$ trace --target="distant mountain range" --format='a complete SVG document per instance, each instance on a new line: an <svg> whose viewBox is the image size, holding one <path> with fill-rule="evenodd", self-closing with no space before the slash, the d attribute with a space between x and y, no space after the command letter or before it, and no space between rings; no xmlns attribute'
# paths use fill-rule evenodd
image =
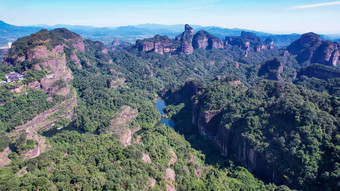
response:
<svg viewBox="0 0 340 191"><path fill-rule="evenodd" d="M25 26L17 26L8 24L0 20L0 45L6 45L8 41L13 41L18 38L29 35L44 28L49 30L57 28L66 28L79 34L87 39L101 41L108 46L114 39L123 42L133 43L137 40L152 37L157 34L162 35L166 35L170 38L174 38L177 34L182 32L183 28L183 24L173 25L149 24L142 24L134 26L106 27L81 26L79 25L57 25L51 26L47 25ZM195 31L204 30L224 40L225 36L239 36L242 31L251 32L257 35L263 40L268 37L270 37L274 40L274 44L278 47L288 46L292 42L300 37L300 34L272 34L263 32L241 29L231 29L212 26L208 26L192 25ZM321 38L335 40L334 36L329 36L321 35Z"/></svg>

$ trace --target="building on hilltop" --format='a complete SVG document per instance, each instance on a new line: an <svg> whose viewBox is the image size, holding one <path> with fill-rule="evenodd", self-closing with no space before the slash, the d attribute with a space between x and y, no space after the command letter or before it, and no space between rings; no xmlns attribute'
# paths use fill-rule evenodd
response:
<svg viewBox="0 0 340 191"><path fill-rule="evenodd" d="M24 79L24 75L22 75L16 72L11 72L5 75L5 76L7 83L16 81Z"/></svg>

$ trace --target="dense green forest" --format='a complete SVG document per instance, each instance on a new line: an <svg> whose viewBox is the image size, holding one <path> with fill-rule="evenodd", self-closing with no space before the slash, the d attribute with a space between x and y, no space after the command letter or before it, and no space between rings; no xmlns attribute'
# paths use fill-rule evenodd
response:
<svg viewBox="0 0 340 191"><path fill-rule="evenodd" d="M25 79L16 83L6 84L0 87L0 151L4 151L11 142L10 164L0 169L0 190L166 190L168 186L181 190L289 190L288 186L281 186L261 181L261 177L251 173L251 169L244 167L232 156L222 157L214 142L202 138L192 120L193 106L197 104L206 111L219 111L221 119L213 132L219 127L234 130L235 135L267 157L270 164L286 177L286 184L292 188L307 190L339 190L339 95L338 78L323 80L304 76L294 79L296 72L301 68L293 56L283 57L283 51L276 49L251 52L245 58L244 51L235 47L230 49L196 50L190 55L180 53L163 55L153 52L138 51L134 46L124 50L108 52L103 43L80 39L84 44L84 51L79 51L72 41L81 37L65 29L51 31L43 30L29 37L25 37L18 40L8 54L7 63L2 65L0 75L2 79L7 72L14 71L25 74ZM51 137L45 137L47 146L46 151L37 157L30 159L24 158L24 152L38 146L40 141L33 141L30 134L14 133L17 127L70 98L76 94L77 106L72 113L72 118L62 117L53 122L50 128L73 128L79 131L63 130ZM22 61L16 59L39 46L44 46L51 52L58 45L64 46L60 55L65 57L66 65L72 73L72 79L68 82L61 79L54 82L51 86L59 89L70 87L70 94L65 96L46 92L27 87L32 82L41 82L50 72L47 67L37 71L36 66L46 62L40 58ZM115 118L127 106L137 111L138 115L126 124L114 128L129 128L132 132L131 145L123 146L118 136L109 132ZM270 81L259 75L259 70L265 62L276 58L284 64L281 75L285 83ZM160 96L170 104L164 111L176 121L174 129L157 124L161 116L155 107L155 99ZM38 132L41 137L47 129L43 129ZM170 178L173 170L176 179ZM19 92L12 91L23 86ZM195 88L185 89L189 85Z"/></svg>
<svg viewBox="0 0 340 191"><path fill-rule="evenodd" d="M124 148L112 135L95 135L88 133L84 134L80 134L74 131L61 133L54 136L49 141L53 149L40 155L36 158L22 161L19 156L14 153L11 155L12 163L7 167L0 168L0 190L115 190L141 190L150 187L150 190L164 190L169 182L164 175L166 168L172 167L176 174L176 180L170 184L176 185L177 190L286 190L285 186L278 187L272 184L265 185L260 181L256 179L245 169L241 167L219 168L209 165L204 164L204 155L190 147L190 144L180 135L170 128L166 128L162 126L158 126L139 135L134 136L134 144ZM177 162L169 166L169 160L174 156L169 150L174 151ZM143 153L150 156L151 163L142 160ZM156 185L152 188L148 185L153 179L157 181ZM198 178L196 173L199 173L199 181Z"/></svg>
<svg viewBox="0 0 340 191"><path fill-rule="evenodd" d="M199 82L188 83L183 87L174 92L167 94L169 103L173 104L168 108L182 107L182 110L172 115L176 122L186 127L178 127L179 131L184 134L194 147L209 153L209 146L202 145L196 140L201 136L194 132L196 127L192 125L193 116L191 108L200 108L207 114L219 111L221 117L217 121L215 126L204 126L211 137L222 131L233 133L229 136L224 138L229 142L229 158L241 156L238 146L245 144L255 149L258 155L264 156L271 166L278 170L284 178L286 183L295 188L299 188L303 190L339 190L339 164L340 160L338 152L339 146L339 113L340 103L339 97L330 95L326 93L321 93L288 83L282 83L264 80L257 83L247 89L242 85L234 86L228 78L206 84ZM193 87L200 90L192 97L185 92ZM214 163L225 165L216 159ZM251 170L250 160L248 166ZM213 117L212 121L217 119Z"/></svg>

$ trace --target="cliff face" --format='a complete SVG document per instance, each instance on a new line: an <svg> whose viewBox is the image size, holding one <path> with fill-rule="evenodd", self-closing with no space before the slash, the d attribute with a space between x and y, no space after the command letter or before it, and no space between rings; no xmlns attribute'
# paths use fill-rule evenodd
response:
<svg viewBox="0 0 340 191"><path fill-rule="evenodd" d="M266 158L262 153L258 152L256 147L249 145L243 138L239 131L238 133L237 127L230 127L228 128L223 125L223 110L226 106L214 109L209 109L202 107L202 100L199 99L195 99L192 105L192 123L197 126L198 129L201 136L210 141L216 144L219 148L223 156L228 157L232 156L251 171L255 172L256 174L264 180L276 183L277 184L286 184L286 181L284 177L272 164L268 162ZM195 91L200 87L195 88L193 84L186 84L185 89ZM237 81L230 81L229 84L234 87L243 86L239 83L234 83ZM277 69L277 66L273 67Z"/></svg>
<svg viewBox="0 0 340 191"><path fill-rule="evenodd" d="M231 37L227 36L225 39L225 45L235 46L240 48L241 49L245 50L245 57L247 57L247 56L250 51L259 52L262 50L267 49L273 49L276 47L272 45L274 43L273 39L269 37L263 43L262 41L256 34L249 32L245 32L243 31L239 37Z"/></svg>
<svg viewBox="0 0 340 191"><path fill-rule="evenodd" d="M193 40L193 47L196 49L202 48L203 49L209 49L222 48L224 47L223 44L222 40L212 35L205 31L201 30L194 35Z"/></svg>
<svg viewBox="0 0 340 191"><path fill-rule="evenodd" d="M178 42L176 42L170 39L166 36L162 36L156 35L155 37L147 39L141 40L139 40L136 42L136 46L139 51L153 51L161 54L168 53L177 53L177 52L180 47L180 43Z"/></svg>
<svg viewBox="0 0 340 191"><path fill-rule="evenodd" d="M339 44L335 42L325 41L323 41L320 46L316 49L310 61L313 63L318 63L331 66L336 66L340 55L339 52Z"/></svg>
<svg viewBox="0 0 340 191"><path fill-rule="evenodd" d="M290 45L288 46L287 50L288 50L290 54L298 56L296 57L298 61L298 62L302 63L306 61L308 61L312 63L317 63L325 65L333 66L337 66L336 65L339 59L340 54L339 49L339 43L335 42L325 41L322 40L320 36L314 33L307 33L303 35L302 34L301 38L295 41Z"/></svg>
<svg viewBox="0 0 340 191"><path fill-rule="evenodd" d="M104 45L100 42L96 42L85 40L80 36L65 29L56 29L51 31L43 30L30 36L21 38L16 41L5 58L4 63L10 67L17 68L19 65L24 71L24 73L36 70L41 71L43 75L42 78L30 82L26 82L23 86L35 90L41 90L50 95L46 100L51 102L54 101L54 95L59 95L62 101L56 101L54 106L40 113L30 120L21 125L14 128L9 134L10 139L15 140L24 131L27 135L27 139L33 140L37 144L33 148L23 152L24 159L37 157L49 148L44 137L37 133L42 130L46 130L53 127L60 119L72 119L77 103L77 95L75 90L70 82L73 78L73 74L69 66L73 64L81 68L81 63L85 63L91 65L90 61L82 60L78 55L83 53L90 54L94 57L99 55L102 61L112 62L111 58L107 55L108 51Z"/></svg>
<svg viewBox="0 0 340 191"><path fill-rule="evenodd" d="M336 68L331 67L318 64L313 64L299 71L298 76L300 76L304 75L311 78L312 77L318 78L321 79L340 78L340 70Z"/></svg>
<svg viewBox="0 0 340 191"><path fill-rule="evenodd" d="M136 48L140 51L153 51L161 54L168 53L175 54L181 52L185 54L192 54L194 50L200 48L207 49L224 48L223 41L207 32L202 30L194 35L193 28L188 25L185 25L185 31L181 34L177 36L174 40L170 39L166 36L157 35L152 38L141 40L136 40Z"/></svg>
<svg viewBox="0 0 340 191"><path fill-rule="evenodd" d="M243 140L241 136L233 131L232 129L228 129L220 125L218 128L218 132L215 139L216 144L219 148L223 156L227 157L232 156L244 166L246 166L249 170L254 172L265 181L273 182L276 184L285 184L286 181L283 175L270 164L267 162L266 157L261 154L262 153L257 152L256 147L251 146Z"/></svg>
<svg viewBox="0 0 340 191"><path fill-rule="evenodd" d="M111 44L110 46L111 50L117 50L117 48L122 44L116 39L114 39Z"/></svg>
<svg viewBox="0 0 340 191"><path fill-rule="evenodd" d="M221 123L221 116L222 114L221 109L217 110L205 110L199 107L199 103L193 104L192 123L197 125L200 135L216 144L219 148L222 155L226 157L232 156L244 166L248 168L251 171L255 172L258 176L267 181L272 182L276 184L285 184L286 182L284 176L271 165L262 154L258 152L256 147L250 146L238 133L231 129L225 128Z"/></svg>
<svg viewBox="0 0 340 191"><path fill-rule="evenodd" d="M175 39L175 41L177 41L181 42L181 47L180 51L183 53L188 54L192 54L193 52L192 39L193 41L193 29L190 25L186 24L185 26L185 30L182 34L178 35Z"/></svg>

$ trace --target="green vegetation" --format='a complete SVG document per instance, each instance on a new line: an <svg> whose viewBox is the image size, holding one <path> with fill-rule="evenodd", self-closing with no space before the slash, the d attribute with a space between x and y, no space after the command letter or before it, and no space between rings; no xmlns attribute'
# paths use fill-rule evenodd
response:
<svg viewBox="0 0 340 191"><path fill-rule="evenodd" d="M308 89L311 89L320 92L325 92L331 95L333 95L339 97L340 95L340 78L333 78L326 80L319 79L315 78L309 78L305 76L301 76L301 77L294 81L294 82L296 85L300 85Z"/></svg>
<svg viewBox="0 0 340 191"><path fill-rule="evenodd" d="M36 81L39 81L44 77L45 73L44 71L40 70L30 69L32 70L28 70L23 74L25 75L24 82L28 84L29 83Z"/></svg>
<svg viewBox="0 0 340 191"><path fill-rule="evenodd" d="M256 179L247 171L241 167L234 168L230 171L226 169L218 169L212 166L202 164L205 156L191 148L189 143L181 136L172 129L159 126L153 129L148 130L140 135L140 139L143 144L137 143L127 147L124 147L114 139L114 135L104 135L80 134L76 132L66 132L55 135L50 141L52 146L52 150L42 154L36 158L24 161L17 160L9 166L0 169L0 190L74 190L78 189L99 190L142 190L147 188L153 178L157 181L154 187L149 190L164 190L168 181L165 175L166 168L169 168L168 163L172 156L169 150L172 149L177 157L177 162L169 167L174 169L176 176L176 180L171 184L176 185L177 190L224 190L228 189L235 190L252 190L256 189L265 190L275 190L276 186L272 185L265 185ZM143 153L149 155L152 162L148 164L142 160ZM19 177L15 175L21 168L25 168L27 173ZM199 181L195 172L201 173Z"/></svg>
<svg viewBox="0 0 340 191"><path fill-rule="evenodd" d="M14 141L14 148L16 152L21 153L26 150L33 149L36 143L33 140L29 139L25 139L27 138L27 134L25 133L21 133L18 139Z"/></svg>
<svg viewBox="0 0 340 191"><path fill-rule="evenodd" d="M12 94L7 94L5 99L6 103L0 106L0 127L1 131L8 131L12 129L17 126L24 124L24 123L40 113L41 113L54 106L60 99L56 98L51 102L46 100L49 96L41 90L35 91L28 91L27 94L21 94L11 99Z"/></svg>
<svg viewBox="0 0 340 191"><path fill-rule="evenodd" d="M219 127L232 130L234 138L251 147L282 175L286 178L288 186L305 190L339 190L339 102L338 79L320 80L312 78L301 77L292 83L280 83L263 80L259 75L259 66L283 53L276 49L250 53L244 58L244 51L234 47L229 49L195 50L193 54L162 55L152 52L141 52L132 47L125 50L106 53L103 43L84 40L85 52L78 51L71 44L71 40L81 40L78 35L63 29L49 31L43 30L29 37L22 38L13 44L16 47L10 50L9 55L14 58L22 56L40 44L50 50L61 44L66 44L64 51L68 67L72 70L73 79L69 82L58 80L52 86L61 89L67 85L76 90L77 96L77 105L71 119L62 117L56 121L53 128L72 127L86 133L65 130L51 137L45 137L48 144L47 151L35 158L23 161L23 152L33 148L38 143L28 139L25 133L11 140L15 150L9 156L11 163L0 169L0 190L165 190L167 186L175 186L177 190L289 190L288 187L265 184L240 165L232 154L224 159L214 142L203 141L192 121L192 109L203 108L204 113L216 112L220 121L210 128L216 131ZM14 83L0 86L0 132L13 132L13 128L23 124L37 115L51 108L67 98L57 95L49 95L41 90L30 90L25 87L24 91L17 93L8 91L19 85ZM133 143L125 148L119 141L116 135L105 134L111 121L124 106L129 106L138 111L138 116L126 125L133 129L141 129L131 137ZM9 66L1 66L0 77L12 70L26 74L23 84L41 80L47 71L32 69L44 60L32 59L32 61L18 61ZM170 104L164 111L176 122L176 130L155 125L161 117L154 105L155 98L160 95ZM298 66L293 57L282 58L284 65L282 76L285 80L292 81ZM10 141L6 134L0 134L0 151L4 150ZM166 168L170 168L176 173L175 180L169 180L166 176ZM111 85L119 79L123 84L118 86ZM152 188L150 184L154 179L156 185ZM79 62L70 58L78 56ZM150 156L151 162L144 158ZM313 89L323 93L319 93L308 89Z"/></svg>
<svg viewBox="0 0 340 191"><path fill-rule="evenodd" d="M5 148L9 145L9 141L10 141L8 137L3 133L1 133L0 136L0 152L3 152Z"/></svg>
<svg viewBox="0 0 340 191"><path fill-rule="evenodd" d="M165 108L164 111L167 115L170 119L171 118L176 114L182 109L183 109L185 105L183 104L185 103L180 103L182 104L174 105L170 105Z"/></svg>
<svg viewBox="0 0 340 191"><path fill-rule="evenodd" d="M307 190L328 190L336 190L340 188L336 180L339 174L339 157L336 153L339 145L339 121L340 105L339 98L304 89L303 87L294 85L289 83L281 83L270 81L260 81L246 91L239 93L233 93L232 96L224 96L237 89L234 86L233 90L225 90L220 82L214 82L206 86L198 95L199 102L203 108L216 108L216 106L223 106L221 123L229 132L233 132L232 136L234 141L238 141L240 145L246 144L252 148L256 148L256 152L260 155L265 156L266 160L272 166L286 178L288 184ZM239 153L238 149L230 152ZM211 103L217 103L212 106ZM233 145L229 148L233 149Z"/></svg>

